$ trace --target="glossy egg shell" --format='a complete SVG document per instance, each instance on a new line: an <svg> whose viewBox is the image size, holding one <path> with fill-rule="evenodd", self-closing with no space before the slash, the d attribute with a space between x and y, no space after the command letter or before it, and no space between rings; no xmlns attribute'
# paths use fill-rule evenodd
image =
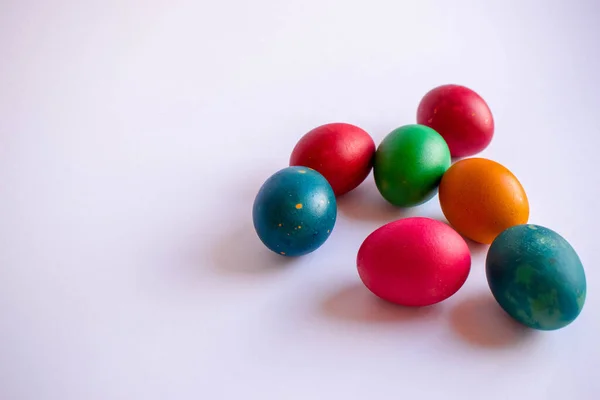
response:
<svg viewBox="0 0 600 400"><path fill-rule="evenodd" d="M494 120L489 107L481 96L469 88L459 85L450 84L437 87L428 92L422 99L418 107L417 116L417 122L430 127L437 131L447 142L453 157L462 157L471 156L485 149L492 140L494 132Z"/></svg>
<svg viewBox="0 0 600 400"><path fill-rule="evenodd" d="M330 123L318 127L305 134L296 145L292 152L290 159L290 166L304 166L312 168L321 173L329 182L337 196L342 195L356 188L368 175L372 167L372 163L375 150L375 143L369 134L359 127L346 123Z"/></svg>
<svg viewBox="0 0 600 400"><path fill-rule="evenodd" d="M394 205L402 207L412 207L423 203L432 198L437 192L439 183L446 170L450 167L451 157L447 144L441 136L431 128L421 125L414 124L400 127L388 134L380 144L376 151L374 167L374 177L378 190L387 201Z"/></svg>
<svg viewBox="0 0 600 400"><path fill-rule="evenodd" d="M434 304L444 300L456 293L465 282L470 272L471 258L468 246L462 237L449 226L439 221L422 217L415 217L400 220L386 224L370 234L360 247L357 258L358 273L362 281L369 290L382 299L405 306L424 306Z"/></svg>
<svg viewBox="0 0 600 400"><path fill-rule="evenodd" d="M581 261L574 249L562 236L550 229L537 225L519 225L508 229L500 234L491 245L486 260L486 274L491 291L500 305L512 318L529 327L542 330L553 330L562 328L574 321L581 312L586 298L586 277Z"/></svg>
<svg viewBox="0 0 600 400"><path fill-rule="evenodd" d="M441 181L439 189L439 199L442 210L450 224L461 234L478 243L490 244L499 233L512 226L527 223L529 216L529 205L527 196L522 186L516 177L504 166L494 161L481 158L470 158L461 160L452 165L444 175Z"/></svg>
<svg viewBox="0 0 600 400"><path fill-rule="evenodd" d="M285 256L299 256L312 252L321 246L328 238L335 224L337 213L335 194L327 181L320 173L305 167L288 167L277 172L265 181L255 199L253 207L253 221L256 232L263 243L272 251Z"/></svg>

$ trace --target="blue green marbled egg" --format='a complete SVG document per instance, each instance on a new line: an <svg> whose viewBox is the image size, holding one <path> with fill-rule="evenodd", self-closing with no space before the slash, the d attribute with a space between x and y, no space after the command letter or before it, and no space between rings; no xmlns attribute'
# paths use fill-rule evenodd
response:
<svg viewBox="0 0 600 400"><path fill-rule="evenodd" d="M337 207L334 193L328 181L318 172L312 169L304 167L287 167L277 172L265 181L255 199L253 209L253 219L254 227L261 241L272 251L285 256L299 256L312 252L318 248L326 241L334 227L337 215Z"/></svg>
<svg viewBox="0 0 600 400"><path fill-rule="evenodd" d="M553 330L565 327L577 318L581 311L586 297L586 276L580 259L570 244L561 236L552 230L538 225L527 224L512 227L504 231L494 240L489 249L486 260L486 273L489 286L495 298L500 305L512 318L529 327L541 330Z"/></svg>

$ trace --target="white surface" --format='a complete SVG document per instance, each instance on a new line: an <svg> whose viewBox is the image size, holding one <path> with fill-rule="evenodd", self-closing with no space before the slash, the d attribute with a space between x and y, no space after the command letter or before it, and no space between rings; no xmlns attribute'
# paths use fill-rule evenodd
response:
<svg viewBox="0 0 600 400"><path fill-rule="evenodd" d="M0 11L0 400L310 399L597 399L600 383L597 204L600 191L598 174L600 58L599 6L593 1L353 1L345 0L166 1L81 1L3 0ZM496 138L482 155L509 166L529 193L532 221L559 231L573 244L585 264L588 280L588 300L578 321L558 332L524 332L504 318L490 296L483 271L484 249L476 248L471 276L458 295L430 310L413 312L381 304L360 285L355 268L356 251L367 234L384 223L404 215L442 216L437 199L405 213L384 208L370 178L355 193L340 201L339 221L329 241L315 253L289 263L268 252L253 234L250 209L257 189L270 174L285 166L295 141L312 127L336 120L362 125L379 142L392 128L415 121L416 105L425 91L445 82L470 86L486 98L496 118Z"/></svg>

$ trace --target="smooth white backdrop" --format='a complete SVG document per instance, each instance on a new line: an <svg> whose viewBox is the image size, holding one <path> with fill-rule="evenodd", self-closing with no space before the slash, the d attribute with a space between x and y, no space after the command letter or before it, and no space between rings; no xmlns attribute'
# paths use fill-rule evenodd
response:
<svg viewBox="0 0 600 400"><path fill-rule="evenodd" d="M600 7L595 0L414 1L386 0L218 1L140 0L4 0L0 2L0 400L375 399L463 399L594 400L600 392L598 206L600 179L598 174L600 58ZM565 236L577 250L588 273L588 299L579 320L559 332L525 331L506 318L491 297L484 275L485 246L473 246L472 272L464 288L449 300L429 309L409 310L380 303L360 285L355 266L356 251L366 236L382 224L404 216L420 215L443 218L436 198L419 208L402 211L385 206L369 177L359 189L339 201L339 219L330 240L315 253L290 261L269 253L256 238L251 225L251 206L258 188L269 175L286 166L291 149L302 134L323 122L342 121L358 124L372 134L377 143L393 128L414 122L418 101L427 90L444 83L460 83L476 90L488 101L496 120L496 138L481 155L503 163L519 177L530 197L531 222L548 226Z"/></svg>

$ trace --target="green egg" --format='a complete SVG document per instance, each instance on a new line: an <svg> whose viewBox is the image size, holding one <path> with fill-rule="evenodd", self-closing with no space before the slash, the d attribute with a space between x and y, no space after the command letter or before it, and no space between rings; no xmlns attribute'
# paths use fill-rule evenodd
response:
<svg viewBox="0 0 600 400"><path fill-rule="evenodd" d="M424 125L413 124L399 127L387 135L377 149L374 164L374 176L377 187L382 196L391 204L401 207L412 207L423 203L435 196L442 176L451 165L451 157L449 148L443 137L434 130Z"/></svg>
<svg viewBox="0 0 600 400"><path fill-rule="evenodd" d="M401 126L388 134L379 145L375 154L375 162L373 166L373 172L379 193L391 204L401 207L412 207L423 203L435 196L442 176L451 165L450 150L443 137L432 129L424 125L413 124Z"/></svg>
<svg viewBox="0 0 600 400"><path fill-rule="evenodd" d="M542 330L555 330L567 326L577 318L583 307L586 296L586 278L580 258L570 244L559 234L547 228L538 225L526 224L509 228L496 237L489 249L486 260L486 274L489 286L495 299L506 312L517 321L531 328Z"/></svg>

